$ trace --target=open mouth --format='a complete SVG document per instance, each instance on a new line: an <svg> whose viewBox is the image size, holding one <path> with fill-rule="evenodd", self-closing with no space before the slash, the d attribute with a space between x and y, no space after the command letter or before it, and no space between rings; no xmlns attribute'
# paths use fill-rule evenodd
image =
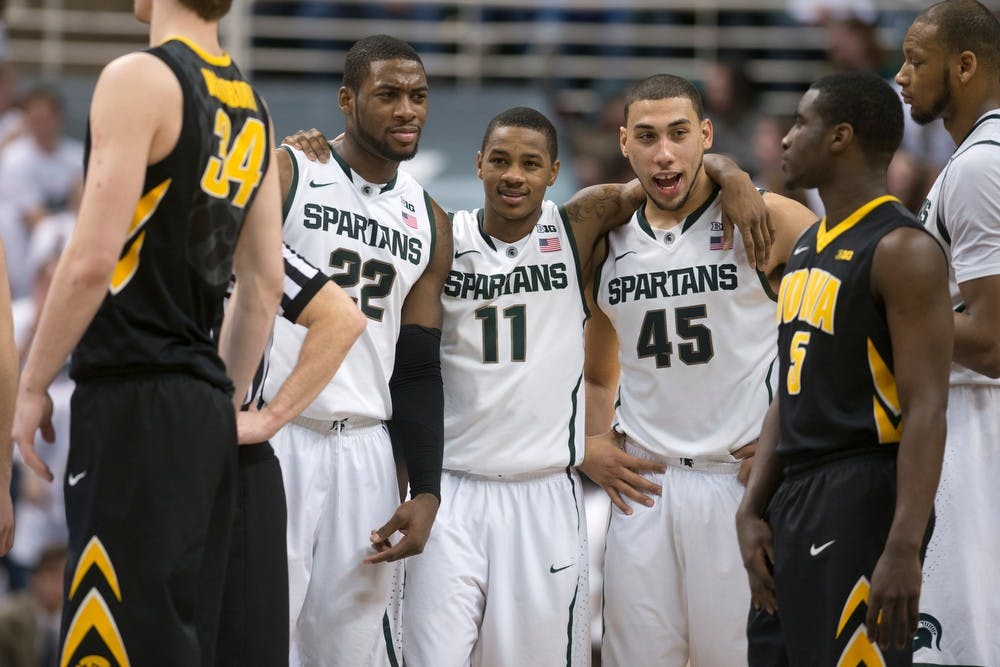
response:
<svg viewBox="0 0 1000 667"><path fill-rule="evenodd" d="M681 174L675 174L671 175L659 175L653 176L653 182L656 188L664 195L671 196L679 192L682 178Z"/></svg>

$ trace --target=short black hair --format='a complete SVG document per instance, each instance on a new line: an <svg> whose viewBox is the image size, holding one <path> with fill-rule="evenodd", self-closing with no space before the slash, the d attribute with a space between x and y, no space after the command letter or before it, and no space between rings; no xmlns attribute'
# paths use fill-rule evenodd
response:
<svg viewBox="0 0 1000 667"><path fill-rule="evenodd" d="M532 108L526 107L513 107L502 112L491 119L486 127L480 151L485 152L486 146L491 135L498 127L517 127L535 130L543 134L546 139L546 147L553 163L558 157L558 142L556 129L549 119L542 113Z"/></svg>
<svg viewBox="0 0 1000 667"><path fill-rule="evenodd" d="M977 0L944 0L929 7L916 18L914 23L920 22L936 26L938 30L937 35L948 55L955 54L968 50L976 54L977 60L995 72L1000 69L1000 22L994 14Z"/></svg>
<svg viewBox="0 0 1000 667"><path fill-rule="evenodd" d="M818 91L814 108L826 124L831 126L842 123L849 123L853 128L855 137L865 154L874 157L881 157L888 161L901 144L904 125L902 104L898 94L888 83L876 74L869 72L845 72L827 76L816 81L809 89Z"/></svg>
<svg viewBox="0 0 1000 667"><path fill-rule="evenodd" d="M684 97L690 100L699 120L704 120L704 108L701 95L695 86L688 80L678 76L667 74L658 74L646 78L630 86L626 92L624 110L626 122L631 104L637 101L667 99L678 97Z"/></svg>
<svg viewBox="0 0 1000 667"><path fill-rule="evenodd" d="M356 92L371 72L371 63L389 60L407 60L417 62L423 68L422 60L414 48L404 41L388 35L373 35L359 40L353 44L346 55L343 80L343 85Z"/></svg>

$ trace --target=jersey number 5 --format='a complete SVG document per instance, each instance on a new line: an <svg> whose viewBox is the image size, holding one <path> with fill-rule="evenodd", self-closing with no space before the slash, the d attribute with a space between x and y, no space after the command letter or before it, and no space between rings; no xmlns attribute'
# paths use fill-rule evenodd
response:
<svg viewBox="0 0 1000 667"><path fill-rule="evenodd" d="M256 118L247 118L239 132L230 145L232 122L227 113L219 108L215 118L214 134L218 139L218 150L216 155L209 158L208 163L201 179L201 186L203 191L214 197L222 199L230 198L233 183L237 185L236 193L231 197L231 204L243 209L263 176L262 169L267 141L267 134L263 122Z"/></svg>
<svg viewBox="0 0 1000 667"><path fill-rule="evenodd" d="M675 310L675 331L679 337L692 342L678 344L680 360L687 365L694 365L707 363L715 356L711 333L706 325L692 322L707 317L707 307L703 304L690 306L680 307ZM638 358L654 357L657 368L670 367L673 344L668 340L666 310L648 310L644 316L636 346Z"/></svg>

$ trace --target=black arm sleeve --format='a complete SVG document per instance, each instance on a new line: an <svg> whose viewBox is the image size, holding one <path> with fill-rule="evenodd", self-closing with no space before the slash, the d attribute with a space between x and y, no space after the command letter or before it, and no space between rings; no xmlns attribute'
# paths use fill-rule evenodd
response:
<svg viewBox="0 0 1000 667"><path fill-rule="evenodd" d="M411 498L421 493L431 493L440 500L440 483L443 454L443 391L440 360L441 330L409 324L402 325L396 347L394 372L390 382L393 415L387 426L394 446L402 451L409 478Z"/></svg>

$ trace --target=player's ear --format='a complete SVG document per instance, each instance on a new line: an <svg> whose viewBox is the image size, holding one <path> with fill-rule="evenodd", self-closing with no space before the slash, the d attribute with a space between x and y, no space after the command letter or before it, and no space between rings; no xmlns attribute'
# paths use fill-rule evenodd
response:
<svg viewBox="0 0 1000 667"><path fill-rule="evenodd" d="M354 98L354 92L346 86L341 86L338 93L338 103L340 108L345 115L350 115L353 108Z"/></svg>
<svg viewBox="0 0 1000 667"><path fill-rule="evenodd" d="M547 183L548 186L552 186L555 182L557 178L561 164L557 158L552 164L550 178Z"/></svg>
<svg viewBox="0 0 1000 667"><path fill-rule="evenodd" d="M852 125L848 123L839 123L831 128L829 136L830 141L829 145L832 153L842 153L853 142L854 136L854 130Z"/></svg>
<svg viewBox="0 0 1000 667"><path fill-rule="evenodd" d="M483 179L482 168L482 164L483 156L482 151L477 151L476 156L476 169L477 177L481 180Z"/></svg>
<svg viewBox="0 0 1000 667"><path fill-rule="evenodd" d="M711 149L714 137L714 127L712 121L707 118L700 121L703 146L703 150L707 151Z"/></svg>
<svg viewBox="0 0 1000 667"><path fill-rule="evenodd" d="M620 149L623 155L626 159L629 157L628 152L626 145L627 133L627 128L621 125L620 130Z"/></svg>

